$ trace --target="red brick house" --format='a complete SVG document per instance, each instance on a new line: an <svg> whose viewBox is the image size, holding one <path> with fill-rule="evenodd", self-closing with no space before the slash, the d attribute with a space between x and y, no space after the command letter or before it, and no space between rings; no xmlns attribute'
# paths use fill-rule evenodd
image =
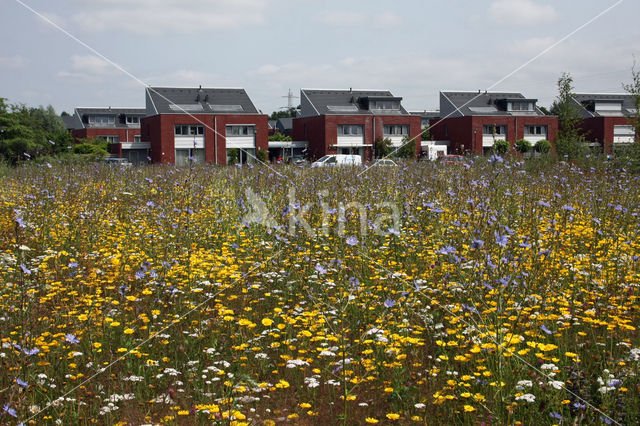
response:
<svg viewBox="0 0 640 426"><path fill-rule="evenodd" d="M489 92L469 92L448 91L440 93L440 117L431 121L430 133L433 139L448 142L450 154L470 153L479 155L490 151L496 140L505 139L513 147L517 140L526 139L534 145L538 140L545 139L550 141L553 147L558 128L558 117L545 115L536 105L537 99L525 98L521 93Z"/></svg>
<svg viewBox="0 0 640 426"><path fill-rule="evenodd" d="M108 107L104 108L76 108L72 117L65 117L65 122L75 140L97 138L107 140L110 144L110 153L116 156L126 158L133 163L146 163L149 153L149 144L141 141L140 121L145 114L145 109L139 108L117 108Z"/></svg>
<svg viewBox="0 0 640 426"><path fill-rule="evenodd" d="M591 94L582 93L572 95L582 118L582 130L587 141L593 144L598 144L605 153L611 154L617 146L633 143L637 136L631 118L637 113L637 107L634 103L633 96L629 94Z"/></svg>
<svg viewBox="0 0 640 426"><path fill-rule="evenodd" d="M255 161L258 149L268 152L268 116L260 113L243 88L184 88L148 87L145 92L146 102L146 117L142 119L142 140L150 143L152 162L174 164L180 166L187 165L190 158L196 161L225 165L233 160L242 164Z"/></svg>
<svg viewBox="0 0 640 426"><path fill-rule="evenodd" d="M394 147L401 147L404 136L415 138L416 155L420 152L421 118L410 114L400 105L402 98L393 96L389 91L357 90L331 90L301 89L300 117L293 119L292 136L294 140L307 141L310 157L316 159L328 154L360 154L365 162L373 158L373 145L377 138L390 138Z"/></svg>

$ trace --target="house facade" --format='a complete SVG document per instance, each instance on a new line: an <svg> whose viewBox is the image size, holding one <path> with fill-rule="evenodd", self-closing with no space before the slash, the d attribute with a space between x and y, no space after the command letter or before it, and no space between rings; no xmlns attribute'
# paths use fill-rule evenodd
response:
<svg viewBox="0 0 640 426"><path fill-rule="evenodd" d="M513 147L517 140L526 139L534 145L538 140L547 139L553 146L558 129L558 117L545 115L536 105L537 100L524 97L521 93L505 92L481 92L445 91L440 93L440 117L431 121L430 133L434 140L445 141L448 145L450 154L459 154L470 153L480 155L491 151L496 140L505 139Z"/></svg>
<svg viewBox="0 0 640 426"><path fill-rule="evenodd" d="M174 164L178 166L187 165L190 160L223 165L233 163L243 164L253 162L258 154L258 150L268 151L268 116L260 113L243 88L183 88L149 87L145 90L146 106L146 115L142 122L142 140L150 144L152 162Z"/></svg>
<svg viewBox="0 0 640 426"><path fill-rule="evenodd" d="M617 146L632 144L637 137L631 118L637 113L637 107L634 103L633 96L629 94L597 94L580 93L572 95L582 118L582 131L587 141L599 145L604 153L612 154Z"/></svg>
<svg viewBox="0 0 640 426"><path fill-rule="evenodd" d="M400 147L405 137L415 138L416 156L420 151L421 118L408 113L401 105L402 98L393 96L389 91L371 90L342 90L302 89L300 115L293 120L292 136L294 140L308 141L308 149L310 157L316 159L329 154L359 154L365 162L373 159L373 145L378 138L389 138L394 147Z"/></svg>
<svg viewBox="0 0 640 426"><path fill-rule="evenodd" d="M105 108L75 108L73 116L65 118L66 127L71 129L71 134L75 140L98 138L108 141L110 153L118 157L126 158L131 162L136 164L148 162L150 143L142 142L140 122L145 113L145 108L117 108L107 107Z"/></svg>

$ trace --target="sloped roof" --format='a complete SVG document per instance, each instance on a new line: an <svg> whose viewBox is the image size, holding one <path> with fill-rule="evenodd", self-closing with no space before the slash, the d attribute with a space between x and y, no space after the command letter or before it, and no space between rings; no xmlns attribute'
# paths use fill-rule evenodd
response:
<svg viewBox="0 0 640 426"><path fill-rule="evenodd" d="M577 93L573 94L573 98L581 109L582 116L585 118L594 117L610 117L612 116L627 117L635 116L636 106L634 102L633 95L626 93L611 93L607 94L603 93ZM594 107L596 102L601 103L621 103L621 109L619 113L612 113L596 112Z"/></svg>
<svg viewBox="0 0 640 426"><path fill-rule="evenodd" d="M166 114L241 114L260 114L244 89L240 88L180 88L158 87L150 87L146 89L147 109L147 115Z"/></svg>
<svg viewBox="0 0 640 426"><path fill-rule="evenodd" d="M286 130L291 130L293 127L293 118L289 117L284 117L278 119L276 124L278 128Z"/></svg>
<svg viewBox="0 0 640 426"><path fill-rule="evenodd" d="M126 124L125 117L130 116L144 117L147 111L143 108L117 107L76 107L73 117L76 121L77 128L82 128L87 126L89 116L111 116L115 117L115 124L104 127L127 128L131 127Z"/></svg>
<svg viewBox="0 0 640 426"><path fill-rule="evenodd" d="M457 115L472 116L503 116L522 115L537 116L544 115L536 106L533 111L507 111L506 103L516 101L528 101L536 103L537 99L526 98L522 93L514 92L450 91L443 91L441 94L441 111L460 111ZM452 105L442 105L443 100L442 96Z"/></svg>
<svg viewBox="0 0 640 426"><path fill-rule="evenodd" d="M400 110L369 110L366 104L366 100L392 100L401 101L402 98L394 97L389 91L383 90L350 90L328 89L301 89L302 96L308 99L318 115L370 115L374 114L397 115L408 115L408 112L400 105Z"/></svg>
<svg viewBox="0 0 640 426"><path fill-rule="evenodd" d="M75 115L61 116L61 118L67 130L75 129L79 129L83 127L83 126L82 122L78 119L77 115L73 114Z"/></svg>

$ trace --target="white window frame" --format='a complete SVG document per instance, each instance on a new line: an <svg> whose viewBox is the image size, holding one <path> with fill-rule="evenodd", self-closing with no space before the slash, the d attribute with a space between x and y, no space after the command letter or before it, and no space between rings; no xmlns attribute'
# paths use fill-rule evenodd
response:
<svg viewBox="0 0 640 426"><path fill-rule="evenodd" d="M410 127L409 125L384 125L383 128L383 135L388 136L408 136Z"/></svg>
<svg viewBox="0 0 640 426"><path fill-rule="evenodd" d="M337 126L337 134L340 136L362 136L364 133L364 126L359 124L341 124Z"/></svg>
<svg viewBox="0 0 640 426"><path fill-rule="evenodd" d="M176 124L174 127L174 136L204 136L204 125L184 124Z"/></svg>

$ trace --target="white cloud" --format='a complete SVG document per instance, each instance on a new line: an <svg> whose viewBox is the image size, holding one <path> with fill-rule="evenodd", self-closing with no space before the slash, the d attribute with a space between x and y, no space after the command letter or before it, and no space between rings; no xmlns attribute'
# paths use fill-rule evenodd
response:
<svg viewBox="0 0 640 426"><path fill-rule="evenodd" d="M264 23L268 4L268 0L179 0L95 0L91 3L81 2L83 10L73 15L72 20L83 29L90 32L100 32L123 31L136 34L149 35L195 34L223 30L248 28Z"/></svg>
<svg viewBox="0 0 640 426"><path fill-rule="evenodd" d="M13 56L0 56L0 67L11 68L21 68L27 65L28 61L23 57L19 55L15 55Z"/></svg>
<svg viewBox="0 0 640 426"><path fill-rule="evenodd" d="M94 81L100 81L105 76L112 75L119 72L117 69L106 61L94 55L74 55L70 58L71 70L64 70L57 73L56 77L71 80Z"/></svg>
<svg viewBox="0 0 640 426"><path fill-rule="evenodd" d="M489 9L490 16L495 22L513 26L538 26L555 20L558 16L556 9L551 5L546 5L533 0L494 0Z"/></svg>

